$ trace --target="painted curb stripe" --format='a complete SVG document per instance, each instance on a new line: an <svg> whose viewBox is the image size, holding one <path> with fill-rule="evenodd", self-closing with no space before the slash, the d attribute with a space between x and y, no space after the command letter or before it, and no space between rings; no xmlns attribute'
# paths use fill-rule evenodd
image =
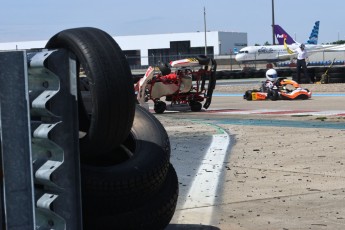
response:
<svg viewBox="0 0 345 230"><path fill-rule="evenodd" d="M213 135L211 144L204 157L200 166L199 167L195 178L186 197L187 198L181 210L190 209L203 207L207 207L211 208L211 212L217 195L217 190L220 178L222 173L224 160L227 154L228 147L230 144L230 138L228 134L221 128L217 127L218 133ZM199 219L202 219L203 224L210 224L211 222L212 213L207 212L202 212L199 217ZM182 219L182 216L178 217Z"/></svg>

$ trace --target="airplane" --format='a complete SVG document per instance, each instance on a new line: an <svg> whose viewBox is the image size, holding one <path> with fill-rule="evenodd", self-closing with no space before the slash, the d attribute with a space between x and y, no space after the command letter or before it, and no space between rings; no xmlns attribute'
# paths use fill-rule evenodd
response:
<svg viewBox="0 0 345 230"><path fill-rule="evenodd" d="M270 63L287 60L292 59L293 55L288 53L284 47L284 45L273 45L269 46L248 46L243 48L236 54L235 59L237 62L242 63L248 63L253 62ZM290 49L297 49L297 45L294 45L296 48L291 48L289 44Z"/></svg>
<svg viewBox="0 0 345 230"><path fill-rule="evenodd" d="M318 38L320 21L316 21L308 40L305 44L307 48L307 49L314 48L322 48L326 51L344 51L345 49L345 44L339 45L319 45L318 42ZM277 38L279 46L280 45L284 45L284 40L286 37L286 43L287 45L291 45L295 43L298 44L301 44L297 42L283 29L283 28L278 25L274 25L275 37ZM315 49L319 52L320 50Z"/></svg>
<svg viewBox="0 0 345 230"><path fill-rule="evenodd" d="M309 44L314 44L314 45L318 44L318 39L319 29L320 21L316 21L312 31L309 37L309 38L306 43Z"/></svg>
<svg viewBox="0 0 345 230"><path fill-rule="evenodd" d="M298 43L280 26L278 25L274 25L275 38L276 37L278 41L279 46L280 45L284 45L284 38L286 38L286 44L290 45L294 43ZM309 37L309 38L305 44L317 45L318 43L318 38L320 21L316 21L314 26Z"/></svg>
<svg viewBox="0 0 345 230"><path fill-rule="evenodd" d="M296 50L301 44L297 42L289 35L279 25L275 25L275 35L280 45L256 46L248 46L241 49L235 57L235 60L240 63L258 62L269 63L277 62L282 61L289 60L297 56L295 54L289 54L284 46L284 38L287 45L290 50ZM310 42L304 46L308 52L320 51L321 49L329 46L315 44L313 43L317 42L319 26L319 21L317 21L314 26L311 34L309 38Z"/></svg>

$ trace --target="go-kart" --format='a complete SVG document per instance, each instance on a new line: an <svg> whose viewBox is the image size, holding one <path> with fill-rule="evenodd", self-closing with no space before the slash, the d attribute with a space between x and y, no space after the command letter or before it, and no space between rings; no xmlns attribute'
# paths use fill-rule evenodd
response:
<svg viewBox="0 0 345 230"><path fill-rule="evenodd" d="M167 108L167 103L160 99L165 96L165 101L170 102L170 106L171 108L183 105L188 107L192 111L196 112L201 110L203 106L206 110L210 106L213 92L216 82L216 71L217 65L215 60L205 56L201 55L194 58L190 58L173 61L168 64L164 64L157 67L150 66L143 77L135 84L135 91L137 95L137 100L140 105L148 109L147 101L152 100L154 103L154 111L157 113L163 113ZM206 86L206 80L208 80L208 84ZM202 105L202 101L206 102ZM173 67L174 72L171 71Z"/></svg>
<svg viewBox="0 0 345 230"><path fill-rule="evenodd" d="M295 100L299 99L303 100L311 98L312 92L305 88L301 88L299 84L295 81L289 79L283 78L279 78L272 82L272 87L267 87L267 82L263 83L259 90L255 89L251 90L247 90L244 95L243 98L249 101L254 100L265 100L269 99L274 101L277 100Z"/></svg>

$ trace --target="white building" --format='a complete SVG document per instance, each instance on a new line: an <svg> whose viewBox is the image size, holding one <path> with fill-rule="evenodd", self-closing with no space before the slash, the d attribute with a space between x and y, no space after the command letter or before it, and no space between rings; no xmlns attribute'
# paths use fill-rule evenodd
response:
<svg viewBox="0 0 345 230"><path fill-rule="evenodd" d="M227 55L231 53L235 50L239 50L247 45L247 33L241 32L231 32L211 31L206 33L202 32L179 33L159 34L124 36L117 36L113 37L119 45L126 55L130 65L147 65L159 62L167 62L176 59L193 56L201 54L205 54L205 47L207 44L207 54L216 56L223 55ZM33 48L43 48L47 41L27 41L21 42L0 43L0 50L30 49Z"/></svg>
<svg viewBox="0 0 345 230"><path fill-rule="evenodd" d="M120 36L114 37L120 46L125 52L128 57L140 57L140 65L147 65L152 62L159 60L166 62L170 60L182 58L192 55L205 54L205 42L207 46L207 54L216 56L229 54L233 52L234 48L238 50L246 46L247 46L247 33L211 31L206 33L206 40L204 32L178 33L142 35L132 36ZM136 63L130 61L131 65Z"/></svg>

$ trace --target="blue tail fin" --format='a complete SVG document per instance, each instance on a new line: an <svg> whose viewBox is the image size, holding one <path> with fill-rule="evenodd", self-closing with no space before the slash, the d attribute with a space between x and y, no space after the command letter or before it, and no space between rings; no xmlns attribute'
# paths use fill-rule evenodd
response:
<svg viewBox="0 0 345 230"><path fill-rule="evenodd" d="M310 44L317 44L318 40L319 27L320 21L316 21L312 31L309 37L309 40L305 43Z"/></svg>
<svg viewBox="0 0 345 230"><path fill-rule="evenodd" d="M280 45L284 45L284 38L286 38L286 44L290 45L291 44L296 43L292 37L282 28L278 25L274 25L274 30L275 36L278 41L279 46Z"/></svg>

